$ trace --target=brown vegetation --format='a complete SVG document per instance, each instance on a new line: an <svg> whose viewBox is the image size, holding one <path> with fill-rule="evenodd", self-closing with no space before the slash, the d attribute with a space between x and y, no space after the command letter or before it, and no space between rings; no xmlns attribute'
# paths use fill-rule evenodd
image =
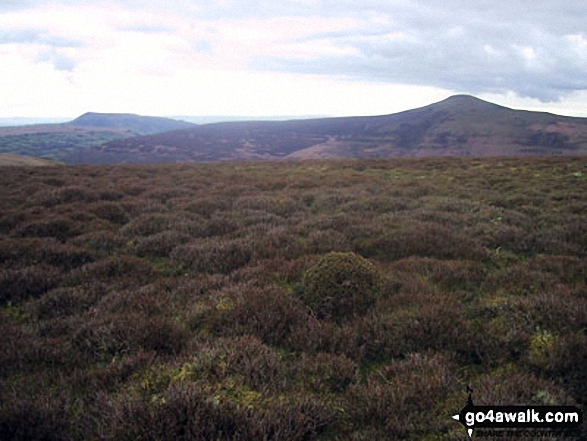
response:
<svg viewBox="0 0 587 441"><path fill-rule="evenodd" d="M586 404L587 311L587 160L576 158L485 159L433 158L414 160L89 167L9 168L0 177L0 438L8 440L261 440L463 439L463 428L449 417L466 403L466 385L472 385L477 404Z"/></svg>

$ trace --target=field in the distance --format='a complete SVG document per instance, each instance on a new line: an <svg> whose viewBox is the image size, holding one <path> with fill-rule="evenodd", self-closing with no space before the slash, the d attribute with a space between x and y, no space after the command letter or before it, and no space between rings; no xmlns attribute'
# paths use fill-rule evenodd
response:
<svg viewBox="0 0 587 441"><path fill-rule="evenodd" d="M40 158L30 156L9 154L0 153L0 166L44 166L59 165L56 161Z"/></svg>
<svg viewBox="0 0 587 441"><path fill-rule="evenodd" d="M587 158L430 158L381 161L344 161L135 166L5 168L0 179L0 431L6 439L207 440L300 440L465 439L464 427L450 418L466 404L466 385L473 387L475 404L586 404L587 367Z"/></svg>

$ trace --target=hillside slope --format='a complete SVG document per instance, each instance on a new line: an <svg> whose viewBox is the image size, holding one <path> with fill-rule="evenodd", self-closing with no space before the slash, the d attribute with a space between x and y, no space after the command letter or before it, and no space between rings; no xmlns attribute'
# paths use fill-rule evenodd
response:
<svg viewBox="0 0 587 441"><path fill-rule="evenodd" d="M0 166L46 166L57 165L58 163L50 160L21 155L5 154L0 154Z"/></svg>
<svg viewBox="0 0 587 441"><path fill-rule="evenodd" d="M163 132L169 130L175 130L196 127L191 123L166 118L142 116L129 114L113 114L87 113L69 122L57 124L35 124L22 126L0 127L0 153L23 155L61 160L64 156L88 149L108 142L136 136Z"/></svg>
<svg viewBox="0 0 587 441"><path fill-rule="evenodd" d="M72 163L135 163L244 160L265 160L321 158L385 158L403 156L580 155L587 155L587 119L566 117L545 113L514 110L487 102L471 96L457 95L440 102L421 108L384 116L313 119L308 120L231 122L203 125L184 130L118 140L81 152L66 156L65 160Z"/></svg>

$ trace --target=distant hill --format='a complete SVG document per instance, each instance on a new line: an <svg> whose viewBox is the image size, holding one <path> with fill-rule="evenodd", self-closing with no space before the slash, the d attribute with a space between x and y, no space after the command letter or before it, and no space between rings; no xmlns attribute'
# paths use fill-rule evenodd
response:
<svg viewBox="0 0 587 441"><path fill-rule="evenodd" d="M97 113L89 112L66 124L74 126L101 127L115 128L129 130L141 135L145 135L159 133L173 130L177 130L191 128L196 124L167 118L116 113Z"/></svg>
<svg viewBox="0 0 587 441"><path fill-rule="evenodd" d="M61 160L64 156L73 155L88 148L101 145L108 142L146 134L160 133L169 130L183 129L197 126L191 123L165 118L142 116L127 114L87 113L70 122L57 124L37 124L18 126L0 127L0 153L24 155Z"/></svg>
<svg viewBox="0 0 587 441"><path fill-rule="evenodd" d="M0 167L5 166L45 166L58 165L55 161L27 156L22 155L4 154L0 154Z"/></svg>
<svg viewBox="0 0 587 441"><path fill-rule="evenodd" d="M457 95L440 102L421 108L384 116L311 119L302 120L230 122L202 125L183 130L117 140L65 156L64 160L71 163L138 163L204 161L300 159L311 158L385 158L403 156L454 156L587 155L587 119L558 116L553 114L515 110L490 103L471 96Z"/></svg>

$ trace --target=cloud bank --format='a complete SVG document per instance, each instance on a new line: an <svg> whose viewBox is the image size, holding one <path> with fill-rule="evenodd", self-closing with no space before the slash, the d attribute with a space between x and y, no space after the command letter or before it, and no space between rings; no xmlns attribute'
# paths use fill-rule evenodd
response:
<svg viewBox="0 0 587 441"><path fill-rule="evenodd" d="M150 104L164 100L164 92L184 103L176 112L189 111L188 98L200 112L215 92L217 100L229 102L232 95L237 110L246 109L246 100L255 101L250 89L266 102L271 99L268 88L276 98L297 100L303 93L294 83L318 89L329 82L334 95L347 86L357 92L394 87L397 94L410 86L421 99L454 92L484 95L525 97L535 103L553 103L584 96L587 90L587 5L584 1L494 0L428 2L423 0L367 0L360 2L345 0L287 0L280 2L261 0L165 1L153 0L95 1L75 0L8 0L0 3L0 73L7 80L0 87L0 98L24 109L28 89L37 91L49 105L53 93L41 90L41 79L75 102L100 105L101 98L92 94L108 90L129 100L141 93L148 95ZM210 101L213 111L223 110ZM224 88L214 83L224 80ZM292 87L293 93L279 89ZM289 114L298 109L282 109ZM165 110L174 111L166 102ZM15 91L22 92L21 102Z"/></svg>

